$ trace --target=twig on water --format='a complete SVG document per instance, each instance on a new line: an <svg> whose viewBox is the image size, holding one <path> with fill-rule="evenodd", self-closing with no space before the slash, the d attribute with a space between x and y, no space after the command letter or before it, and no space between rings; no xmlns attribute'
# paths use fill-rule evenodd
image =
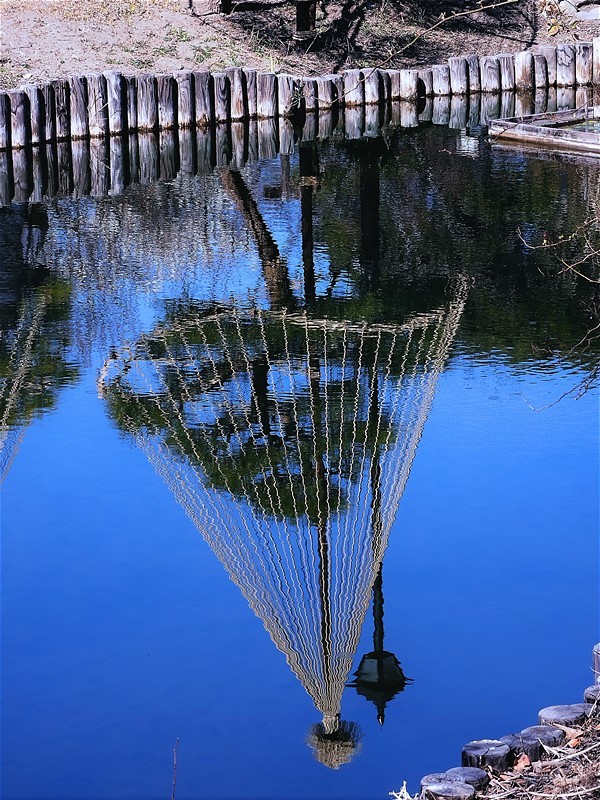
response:
<svg viewBox="0 0 600 800"><path fill-rule="evenodd" d="M170 800L175 800L176 785L177 777L177 751L180 739L177 737L173 750L173 769L172 790Z"/></svg>

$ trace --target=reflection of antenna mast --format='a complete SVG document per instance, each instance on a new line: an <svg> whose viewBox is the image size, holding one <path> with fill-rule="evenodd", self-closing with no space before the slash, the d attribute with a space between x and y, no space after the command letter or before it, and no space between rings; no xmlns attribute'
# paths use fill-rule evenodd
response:
<svg viewBox="0 0 600 800"><path fill-rule="evenodd" d="M340 721L341 699L389 535L435 389L462 313L468 285L460 280L450 306L414 318L401 325L373 325L311 318L306 314L262 310L175 308L166 322L106 363L99 386L120 426L132 434L238 586L322 714L324 721L313 729L310 740L320 761L338 767L357 749L357 726ZM376 491L370 478L375 458L380 472ZM374 493L379 508L377 525L373 524Z"/></svg>

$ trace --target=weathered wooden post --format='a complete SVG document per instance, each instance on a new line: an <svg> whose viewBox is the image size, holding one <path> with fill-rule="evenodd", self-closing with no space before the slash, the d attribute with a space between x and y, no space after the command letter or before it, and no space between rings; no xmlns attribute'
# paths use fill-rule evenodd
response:
<svg viewBox="0 0 600 800"><path fill-rule="evenodd" d="M79 76L72 76L69 78L70 94L70 135L73 140L87 137L89 132L88 119L88 104L87 87L85 79Z"/></svg>
<svg viewBox="0 0 600 800"><path fill-rule="evenodd" d="M90 194L91 189L90 178L90 153L89 144L85 139L76 139L71 142L72 163L73 175L73 191L75 197L84 197Z"/></svg>
<svg viewBox="0 0 600 800"><path fill-rule="evenodd" d="M457 94L451 96L450 103L449 120L448 124L450 129L461 129L466 127L468 118L468 102L466 94Z"/></svg>
<svg viewBox="0 0 600 800"><path fill-rule="evenodd" d="M208 126L214 119L214 96L212 75L206 71L194 72L194 92L195 114L196 125L204 127Z"/></svg>
<svg viewBox="0 0 600 800"><path fill-rule="evenodd" d="M500 94L496 92L483 92L481 97L480 112L480 124L483 126L487 125L491 120L496 119L500 116Z"/></svg>
<svg viewBox="0 0 600 800"><path fill-rule="evenodd" d="M257 74L255 70L249 69L244 69L244 74L247 108L249 119L255 119L257 116Z"/></svg>
<svg viewBox="0 0 600 800"><path fill-rule="evenodd" d="M462 754L462 760L463 766L481 768L488 766L498 772L506 772L512 765L514 758L511 750L509 746L504 744L499 740L490 740L486 739L469 742L463 747Z"/></svg>
<svg viewBox="0 0 600 800"><path fill-rule="evenodd" d="M417 106L416 102L401 100L399 104L399 123L402 128L418 127L419 123L419 119L417 111Z"/></svg>
<svg viewBox="0 0 600 800"><path fill-rule="evenodd" d="M34 203L41 203L44 197L46 184L45 153L45 145L40 143L40 145L31 149L32 163L32 172L33 186L31 194L29 198L29 202Z"/></svg>
<svg viewBox="0 0 600 800"><path fill-rule="evenodd" d="M469 92L474 93L481 91L481 86L480 65L479 58L475 55L466 56L467 60L468 70Z"/></svg>
<svg viewBox="0 0 600 800"><path fill-rule="evenodd" d="M11 144L11 113L10 100L7 94L3 92L0 95L0 150L6 150L10 148Z"/></svg>
<svg viewBox="0 0 600 800"><path fill-rule="evenodd" d="M108 123L110 135L121 134L124 130L126 118L126 105L123 90L122 75L118 72L110 70L103 73L106 81L107 93L108 117Z"/></svg>
<svg viewBox="0 0 600 800"><path fill-rule="evenodd" d="M186 70L174 72L173 76L176 82L177 104L177 123L180 128L188 128L194 125L194 96L193 77L191 72Z"/></svg>
<svg viewBox="0 0 600 800"><path fill-rule="evenodd" d="M247 143L245 135L246 125L242 122L233 122L231 125L231 137L232 149L231 168L237 170L242 169L247 160Z"/></svg>
<svg viewBox="0 0 600 800"><path fill-rule="evenodd" d="M107 139L104 137L100 138L92 138L90 141L90 194L93 196L104 196L108 194L110 183L110 172Z"/></svg>
<svg viewBox="0 0 600 800"><path fill-rule="evenodd" d="M307 114L316 112L318 107L318 92L317 83L314 78L306 77L301 79L304 84L303 92L305 108Z"/></svg>
<svg viewBox="0 0 600 800"><path fill-rule="evenodd" d="M278 99L278 115L281 117L286 117L290 116L293 110L293 79L291 75L279 74L278 76L278 87L277 91Z"/></svg>
<svg viewBox="0 0 600 800"><path fill-rule="evenodd" d="M159 180L171 180L176 177L179 167L178 158L179 152L176 143L176 132L172 129L159 130Z"/></svg>
<svg viewBox="0 0 600 800"><path fill-rule="evenodd" d="M317 91L317 99L319 112L324 111L330 111L338 101L336 86L331 75L316 77Z"/></svg>
<svg viewBox="0 0 600 800"><path fill-rule="evenodd" d="M547 89L550 84L548 76L548 65L546 57L542 53L534 55L534 81L536 89Z"/></svg>
<svg viewBox="0 0 600 800"><path fill-rule="evenodd" d="M596 684L600 684L600 643L598 643L593 647L592 660L592 667L594 676L594 680Z"/></svg>
<svg viewBox="0 0 600 800"><path fill-rule="evenodd" d="M278 110L277 87L277 76L272 73L257 73L257 115L259 119L269 119L275 117ZM259 129L259 150L260 148L261 131ZM265 135L261 138L265 139Z"/></svg>
<svg viewBox="0 0 600 800"><path fill-rule="evenodd" d="M374 68L362 70L362 74L364 85L364 92L365 94L364 101L366 105L377 104L381 101L381 79L378 70Z"/></svg>
<svg viewBox="0 0 600 800"><path fill-rule="evenodd" d="M88 103L88 114L89 132L91 137L106 136L108 131L107 92L106 81L103 75L96 74L86 76Z"/></svg>
<svg viewBox="0 0 600 800"><path fill-rule="evenodd" d="M600 86L600 37L595 37L593 40L593 82L595 86Z"/></svg>
<svg viewBox="0 0 600 800"><path fill-rule="evenodd" d="M399 72L399 98L402 100L416 100L418 96L418 88L419 74L418 70L408 69L401 69Z"/></svg>
<svg viewBox="0 0 600 800"><path fill-rule="evenodd" d="M468 128L477 128L480 124L481 102L481 92L471 93L470 92L469 99Z"/></svg>
<svg viewBox="0 0 600 800"><path fill-rule="evenodd" d="M427 97L433 97L433 73L431 69L420 69L418 72L418 81L419 95Z"/></svg>
<svg viewBox="0 0 600 800"><path fill-rule="evenodd" d="M248 107L246 91L246 76L241 68L234 67L224 70L229 82L230 98L230 117L231 121L241 121L247 118L248 114Z"/></svg>
<svg viewBox="0 0 600 800"><path fill-rule="evenodd" d="M31 149L23 147L17 150L13 150L12 155L13 179L13 200L17 203L24 203L28 201L33 188L33 177L31 155Z"/></svg>
<svg viewBox="0 0 600 800"><path fill-rule="evenodd" d="M169 130L177 126L176 111L177 102L175 97L176 91L176 84L172 74L161 74L156 76L157 86L158 120L158 124L159 130Z"/></svg>
<svg viewBox="0 0 600 800"><path fill-rule="evenodd" d="M44 129L44 140L47 142L54 141L56 137L56 111L55 106L54 91L51 85L49 83L42 85L41 89L43 100L44 116L45 120Z"/></svg>
<svg viewBox="0 0 600 800"><path fill-rule="evenodd" d="M498 58L491 56L481 56L480 61L481 91L485 93L496 93L501 91L501 76Z"/></svg>
<svg viewBox="0 0 600 800"><path fill-rule="evenodd" d="M389 77L390 85L389 83L390 94L390 98L389 98L392 102L400 99L400 70L386 70Z"/></svg>
<svg viewBox="0 0 600 800"><path fill-rule="evenodd" d="M9 206L11 201L13 192L13 185L12 166L11 153L7 149L0 152L0 206ZM1 102L7 102L6 100Z"/></svg>
<svg viewBox="0 0 600 800"><path fill-rule="evenodd" d="M364 105L365 100L364 85L360 70L356 69L343 71L343 82L344 102L346 107L354 107Z"/></svg>
<svg viewBox="0 0 600 800"><path fill-rule="evenodd" d="M450 77L450 86L452 95L466 95L469 91L469 66L466 57L450 57L448 61Z"/></svg>
<svg viewBox="0 0 600 800"><path fill-rule="evenodd" d="M137 118L138 130L143 131L154 131L158 126L158 110L157 89L155 77L152 75L137 75ZM140 142L140 160L142 157L142 146Z"/></svg>
<svg viewBox="0 0 600 800"><path fill-rule="evenodd" d="M593 44L590 42L577 42L575 45L576 69L576 83L579 85L588 85L592 84L593 78Z"/></svg>
<svg viewBox="0 0 600 800"><path fill-rule="evenodd" d="M433 95L439 97L445 97L451 95L450 74L450 67L445 63L444 65L435 65L431 67L433 87Z"/></svg>
<svg viewBox="0 0 600 800"><path fill-rule="evenodd" d="M44 127L43 102L43 97L39 88L34 85L25 85L24 90L29 97L30 105L30 119L31 125L30 144L38 144L44 141Z"/></svg>
<svg viewBox="0 0 600 800"><path fill-rule="evenodd" d="M576 73L575 50L574 45L564 43L557 46L556 50L557 56L557 80L556 78L557 87L567 87L574 86L576 82Z"/></svg>
<svg viewBox="0 0 600 800"><path fill-rule="evenodd" d="M515 64L513 54L501 54L497 56L500 72L501 91L514 91L515 87Z"/></svg>
<svg viewBox="0 0 600 800"><path fill-rule="evenodd" d="M557 49L553 46L547 46L540 48L540 54L546 58L548 79L549 86L555 86L557 81Z"/></svg>
<svg viewBox="0 0 600 800"><path fill-rule="evenodd" d="M426 122L431 122L433 115L433 97L425 97L425 105L419 114L419 121Z"/></svg>
<svg viewBox="0 0 600 800"><path fill-rule="evenodd" d="M230 117L231 103L229 79L225 72L213 72L214 100L215 122L230 122Z"/></svg>
<svg viewBox="0 0 600 800"><path fill-rule="evenodd" d="M192 175L196 174L196 152L193 132L188 127L180 129L178 133L179 149L179 156L180 170L183 174ZM193 93L192 98L193 101Z"/></svg>
<svg viewBox="0 0 600 800"><path fill-rule="evenodd" d="M25 91L8 91L8 95L10 102L10 110L11 132L10 137L12 149L25 147L29 142L31 128L30 105L29 97Z"/></svg>
<svg viewBox="0 0 600 800"><path fill-rule="evenodd" d="M51 83L54 93L56 116L56 140L64 140L69 138L70 130L69 107L69 83L65 80L53 80Z"/></svg>
<svg viewBox="0 0 600 800"><path fill-rule="evenodd" d="M522 51L514 54L515 83L515 87L518 92L529 92L534 88L535 82L534 58L530 51Z"/></svg>
<svg viewBox="0 0 600 800"><path fill-rule="evenodd" d="M109 194L113 196L117 196L123 193L126 184L128 183L127 178L126 162L123 157L123 139L121 134L115 134L111 136L109 147L110 179L110 185Z"/></svg>
<svg viewBox="0 0 600 800"><path fill-rule="evenodd" d="M124 79L124 91L126 96L127 128L129 132L137 131L138 127L137 106L137 80L135 76L126 76Z"/></svg>

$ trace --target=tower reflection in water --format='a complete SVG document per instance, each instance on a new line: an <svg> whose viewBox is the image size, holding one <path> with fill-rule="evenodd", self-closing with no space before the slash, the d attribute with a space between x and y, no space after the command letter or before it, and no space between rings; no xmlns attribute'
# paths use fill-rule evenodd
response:
<svg viewBox="0 0 600 800"><path fill-rule="evenodd" d="M341 702L373 591L375 630L373 651L363 658L351 686L376 704L379 720L383 722L385 705L406 683L398 660L383 647L381 566L389 536L440 374L457 329L467 294L467 280L457 280L448 305L392 325L329 319L272 305L268 308L172 303L163 322L106 362L98 384L119 426L133 436L249 603L322 715L322 721L312 727L308 741L319 761L334 769L349 761L358 749L360 734L357 724L341 720Z"/></svg>

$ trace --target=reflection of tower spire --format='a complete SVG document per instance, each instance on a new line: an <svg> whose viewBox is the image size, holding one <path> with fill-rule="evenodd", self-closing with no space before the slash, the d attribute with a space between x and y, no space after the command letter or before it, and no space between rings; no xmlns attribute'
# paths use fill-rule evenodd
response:
<svg viewBox="0 0 600 800"><path fill-rule="evenodd" d="M165 321L105 365L99 385L118 424L133 435L237 585L323 716L323 722L313 728L310 741L319 760L332 766L343 764L357 748L358 727L340 719L341 700L388 537L432 400L435 385L458 326L466 296L466 282L459 282L450 305L395 325L341 322L282 311L200 308L192 304L173 308ZM376 457L379 475L375 492L371 477Z"/></svg>
<svg viewBox="0 0 600 800"><path fill-rule="evenodd" d="M375 704L379 723L383 725L385 718L385 706L412 681L405 676L398 660L394 654L385 650L384 646L383 605L384 601L383 593L382 566L381 563L373 589L373 614L374 620L373 651L363 656L355 676L355 680L347 685L357 689L358 694L362 695Z"/></svg>

